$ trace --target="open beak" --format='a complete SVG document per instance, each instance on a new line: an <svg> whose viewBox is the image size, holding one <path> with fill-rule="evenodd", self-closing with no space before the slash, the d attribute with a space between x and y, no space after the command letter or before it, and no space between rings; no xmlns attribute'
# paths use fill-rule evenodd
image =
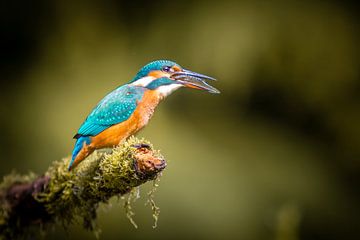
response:
<svg viewBox="0 0 360 240"><path fill-rule="evenodd" d="M194 72L184 69L183 70L176 72L170 76L172 78L179 83L187 87L192 88L203 90L207 91L211 93L220 93L220 91L210 85L206 82L206 80L210 80L214 81L217 80L213 78L205 75Z"/></svg>

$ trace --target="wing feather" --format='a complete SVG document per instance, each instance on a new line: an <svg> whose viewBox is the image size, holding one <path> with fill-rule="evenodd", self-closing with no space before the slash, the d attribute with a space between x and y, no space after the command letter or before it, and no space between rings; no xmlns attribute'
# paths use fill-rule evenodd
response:
<svg viewBox="0 0 360 240"><path fill-rule="evenodd" d="M94 136L100 133L115 124L117 124L127 120L132 114L135 110L138 102L142 99L144 92L144 88L130 85L123 85L115 90L104 97L92 111L88 116L84 122L80 127L77 133L73 138L78 138L81 136Z"/></svg>

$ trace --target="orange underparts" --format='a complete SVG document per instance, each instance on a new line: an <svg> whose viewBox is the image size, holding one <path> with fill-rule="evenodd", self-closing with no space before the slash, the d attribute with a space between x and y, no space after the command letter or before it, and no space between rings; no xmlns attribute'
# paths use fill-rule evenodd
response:
<svg viewBox="0 0 360 240"><path fill-rule="evenodd" d="M154 90L146 90L142 99L138 103L137 107L132 115L125 121L111 126L97 135L90 137L91 141L89 145L84 142L84 143L82 148L74 160L71 168L73 168L89 155L96 149L107 148L113 147L118 145L132 135L136 133L140 130L147 124L160 100L159 94Z"/></svg>

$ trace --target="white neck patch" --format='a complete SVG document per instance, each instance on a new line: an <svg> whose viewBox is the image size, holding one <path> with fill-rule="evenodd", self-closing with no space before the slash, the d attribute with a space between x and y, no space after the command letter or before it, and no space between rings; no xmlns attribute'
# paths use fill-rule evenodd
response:
<svg viewBox="0 0 360 240"><path fill-rule="evenodd" d="M155 79L157 78L151 76L147 76L142 78L141 78L131 83L131 85L137 86L141 86L144 87L148 85L149 83Z"/></svg>
<svg viewBox="0 0 360 240"><path fill-rule="evenodd" d="M155 90L159 95L162 98L166 97L176 90L184 86L181 84L169 84L171 85L167 85L161 86L155 89ZM131 83L131 85L136 86L146 87L149 84L154 80L157 78L151 76L147 76L142 78L141 78Z"/></svg>
<svg viewBox="0 0 360 240"><path fill-rule="evenodd" d="M182 84L171 84L169 85L161 86L156 89L156 90L159 94L162 97L166 97L176 90L183 86Z"/></svg>

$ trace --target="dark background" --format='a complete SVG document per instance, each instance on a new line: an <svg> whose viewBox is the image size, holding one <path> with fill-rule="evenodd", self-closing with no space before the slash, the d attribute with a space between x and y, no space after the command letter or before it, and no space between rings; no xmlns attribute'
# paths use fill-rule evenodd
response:
<svg viewBox="0 0 360 240"><path fill-rule="evenodd" d="M21 173L45 171L52 161L70 155L74 143L72 136L95 104L108 92L131 79L142 65L156 59L170 59L189 69L219 78L214 85L222 91L222 95L212 95L188 89L179 90L162 103L151 122L141 134L160 148L169 162L156 194L156 199L161 211L158 227L153 230L150 206L143 206L151 183L141 188L142 196L134 206L139 229L134 229L126 218L121 201L115 199L111 200L112 207L100 206L98 219L102 229L101 239L261 239L360 239L360 189L360 108L359 33L358 6L349 1L117 1L16 1L0 1L0 76L1 80L0 101L0 171L2 176L15 169ZM59 226L48 238L96 238L76 225L65 231Z"/></svg>

